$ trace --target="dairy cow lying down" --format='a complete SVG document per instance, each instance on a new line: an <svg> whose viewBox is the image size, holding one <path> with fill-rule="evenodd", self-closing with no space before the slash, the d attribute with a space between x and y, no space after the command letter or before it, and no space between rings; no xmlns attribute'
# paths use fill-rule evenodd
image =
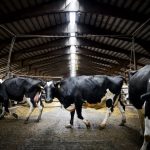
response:
<svg viewBox="0 0 150 150"><path fill-rule="evenodd" d="M102 128L104 128L109 117L113 111L114 104L116 100L120 98L120 94L123 83L123 78L120 76L111 77L111 76L100 75L96 75L94 76L80 76L67 78L61 81L56 83L56 82L51 81L45 86L46 96L46 102L51 102L54 97L58 98L58 99L62 105L63 104L64 108L70 111L71 113L71 117L70 124L66 127L72 127L74 118L75 110L76 110L78 118L82 120L84 120L83 121L87 127L87 128L90 127L90 122L83 117L82 114L82 104L86 101L89 103L93 104L99 102L101 102L102 97L106 95L107 98L106 104L107 108L107 111L105 117L100 126ZM119 101L119 106L122 116L122 125L126 122L125 113L124 115L125 110L125 106L122 104L120 100ZM106 94L106 91L107 89L109 92Z"/></svg>
<svg viewBox="0 0 150 150"><path fill-rule="evenodd" d="M150 65L146 65L146 66L140 69L136 72L134 74L130 79L129 84L129 99L132 104L137 108L140 120L142 132L143 135L144 133L144 141L141 150L146 150L146 148L148 144L150 141ZM145 118L145 124L144 121L144 116Z"/></svg>
<svg viewBox="0 0 150 150"><path fill-rule="evenodd" d="M15 118L19 118L18 117L15 113L11 114L8 109L9 99L12 99L18 102L22 101L24 97L26 100L30 106L29 114L28 112L25 122L26 124L28 120L35 107L38 106L39 111L39 115L37 120L38 122L41 118L42 110L43 110L43 106L40 96L41 98L41 86L44 86L44 84L41 80L29 78L17 77L13 78L10 78L6 80L1 84L0 85L0 101L2 104L2 113L0 114L0 118L4 117L5 113L9 113L15 117Z"/></svg>

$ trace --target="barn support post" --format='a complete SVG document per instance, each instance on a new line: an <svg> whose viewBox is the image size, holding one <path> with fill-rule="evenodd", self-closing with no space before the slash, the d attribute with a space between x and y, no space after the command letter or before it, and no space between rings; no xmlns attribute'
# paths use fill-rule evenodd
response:
<svg viewBox="0 0 150 150"><path fill-rule="evenodd" d="M135 40L133 36L132 38L132 45L133 57L134 69L135 70L137 70L137 63L135 53L135 49L134 44Z"/></svg>
<svg viewBox="0 0 150 150"><path fill-rule="evenodd" d="M11 62L11 58L13 49L15 42L16 38L15 35L12 39L9 52L7 65L6 70L6 75L5 79L9 78L10 76L10 70Z"/></svg>

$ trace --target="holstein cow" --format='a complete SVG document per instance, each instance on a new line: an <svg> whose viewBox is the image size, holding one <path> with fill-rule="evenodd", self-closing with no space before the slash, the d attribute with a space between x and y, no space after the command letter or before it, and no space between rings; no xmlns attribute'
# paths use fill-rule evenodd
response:
<svg viewBox="0 0 150 150"><path fill-rule="evenodd" d="M78 118L82 120L89 129L90 125L89 121L83 118L82 113L82 104L86 101L89 103L93 104L101 101L101 98L106 95L107 97L106 105L107 107L107 111L104 119L100 126L100 128L104 128L106 125L107 120L113 111L114 104L116 100L116 99L120 97L120 94L123 83L123 78L119 76L112 77L110 76L96 75L94 76L80 76L67 78L59 82L55 83L56 82L51 81L45 86L46 96L46 102L51 102L54 97L58 98L58 99L62 105L63 104L64 108L70 111L71 113L71 117L70 124L65 127L70 127L70 129L73 125L74 116L75 110L76 110ZM122 125L126 122L125 113L125 109L124 105L120 102L119 106L122 116ZM109 90L107 95L105 90Z"/></svg>
<svg viewBox="0 0 150 150"><path fill-rule="evenodd" d="M38 106L39 111L39 115L36 121L38 122L41 118L42 111L43 109L43 105L41 99L40 100L41 94L41 86L44 86L44 82L41 81L41 80L29 78L17 77L13 78L6 79L1 85L0 83L0 100L2 103L2 113L0 114L0 118L4 117L5 113L9 113L15 117L15 118L19 118L18 117L15 113L11 114L8 109L9 101L9 99L12 99L18 102L22 101L25 97L27 102L30 106L30 109L25 121L25 123L27 123L30 116L36 106Z"/></svg>
<svg viewBox="0 0 150 150"><path fill-rule="evenodd" d="M146 148L148 144L149 141L150 143L150 65L146 65L146 66L140 69L136 72L135 73L130 79L129 84L129 99L132 104L137 108L140 120L141 125L142 133L144 133L144 141L141 150L146 150ZM145 127L144 125L144 114L145 116ZM145 128L145 131L144 129Z"/></svg>

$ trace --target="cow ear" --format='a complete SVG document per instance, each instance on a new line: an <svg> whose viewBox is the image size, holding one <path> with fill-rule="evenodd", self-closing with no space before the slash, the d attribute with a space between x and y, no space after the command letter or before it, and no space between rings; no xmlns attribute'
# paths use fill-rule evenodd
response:
<svg viewBox="0 0 150 150"><path fill-rule="evenodd" d="M60 88L60 81L55 81L54 83L54 87Z"/></svg>

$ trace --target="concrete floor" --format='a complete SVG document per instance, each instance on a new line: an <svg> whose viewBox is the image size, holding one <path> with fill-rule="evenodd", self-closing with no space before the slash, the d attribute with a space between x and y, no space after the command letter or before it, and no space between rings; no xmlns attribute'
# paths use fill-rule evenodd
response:
<svg viewBox="0 0 150 150"><path fill-rule="evenodd" d="M0 150L132 150L139 150L142 144L142 140L139 134L139 122L138 117L136 111L132 108L128 107L126 111L127 119L127 123L125 127L119 126L121 119L120 113L119 113L117 107L109 120L106 129L100 130L98 126L104 117L105 112L105 108L97 110L91 108L83 109L83 116L91 122L91 129L86 129L85 125L75 116L75 123L73 129L66 129L65 125L69 123L70 115L67 111L59 107L61 105L57 102L52 104L46 104L42 117L42 120L38 123L33 122L37 116L37 110L35 110L31 117L28 124L24 124L25 115L29 108L24 106L23 107L19 107L15 109L16 113L20 116L19 117L18 121L11 117L4 117L6 118L0 121Z"/></svg>

